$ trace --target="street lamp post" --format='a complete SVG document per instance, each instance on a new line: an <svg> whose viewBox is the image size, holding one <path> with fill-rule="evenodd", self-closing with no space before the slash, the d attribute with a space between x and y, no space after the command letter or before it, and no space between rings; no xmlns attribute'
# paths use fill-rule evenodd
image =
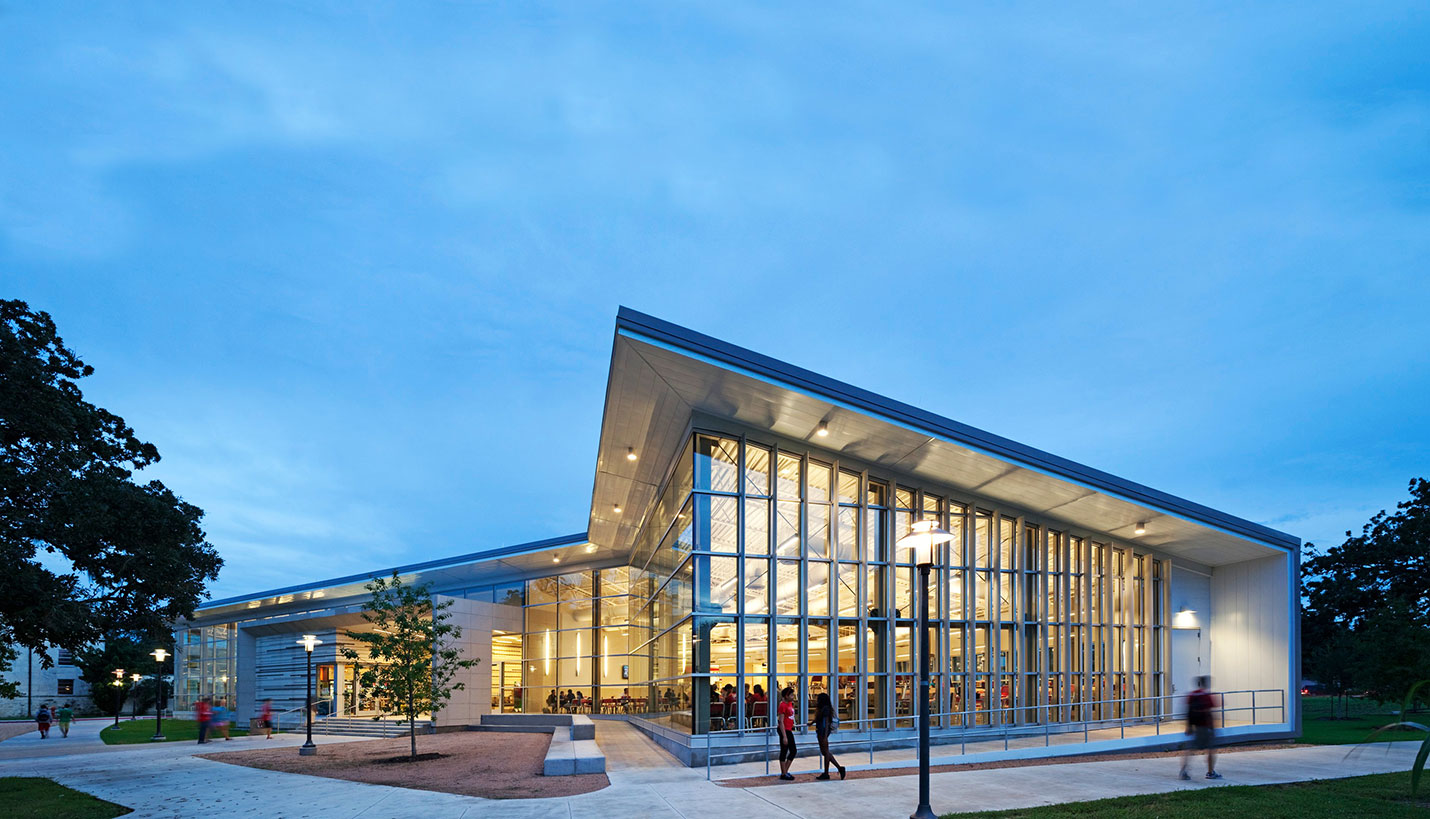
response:
<svg viewBox="0 0 1430 819"><path fill-rule="evenodd" d="M114 681L115 691L116 708L114 728L119 728L119 718L122 701L122 689L124 674L124 669L115 669L113 672L116 678Z"/></svg>
<svg viewBox="0 0 1430 819"><path fill-rule="evenodd" d="M155 705L156 715L156 732L150 741L165 741L165 737L162 732L162 663L170 655L165 648L157 648L151 654L155 659L156 663L155 674L155 691L156 701Z"/></svg>
<svg viewBox="0 0 1430 819"><path fill-rule="evenodd" d="M306 716L306 741L299 749L300 755L314 755L317 749L312 740L313 697L312 682L312 654L315 646L322 643L315 635L305 634L297 643L304 646L307 658Z"/></svg>
<svg viewBox="0 0 1430 819"><path fill-rule="evenodd" d="M929 575L934 562L935 547L955 538L952 534L938 527L935 521L926 520L913 523L910 531L896 542L896 548L912 550L912 558L920 573L919 624L920 675L919 732L919 804L909 819L937 819L930 806L929 759L930 748L929 715L930 654L928 645Z"/></svg>
<svg viewBox="0 0 1430 819"><path fill-rule="evenodd" d="M130 675L131 683L132 681L131 691L136 692L130 697L131 703L131 721L137 720L137 684L143 678L140 673L135 672Z"/></svg>

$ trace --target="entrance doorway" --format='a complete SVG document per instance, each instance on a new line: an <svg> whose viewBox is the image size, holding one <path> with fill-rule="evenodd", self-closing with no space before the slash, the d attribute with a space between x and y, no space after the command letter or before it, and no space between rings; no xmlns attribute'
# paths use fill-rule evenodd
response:
<svg viewBox="0 0 1430 819"><path fill-rule="evenodd" d="M492 631L491 685L492 695L491 709L493 713L513 713L522 711L522 685L523 675L522 646L522 634L502 631Z"/></svg>
<svg viewBox="0 0 1430 819"><path fill-rule="evenodd" d="M1172 709L1175 714L1185 714L1185 695L1193 689L1195 679L1205 673L1204 669L1201 636L1201 629L1172 629L1171 634L1171 694L1173 698Z"/></svg>

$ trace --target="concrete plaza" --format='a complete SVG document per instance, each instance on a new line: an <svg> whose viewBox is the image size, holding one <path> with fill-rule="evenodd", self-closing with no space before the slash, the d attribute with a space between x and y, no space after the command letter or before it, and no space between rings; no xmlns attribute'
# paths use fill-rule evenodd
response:
<svg viewBox="0 0 1430 819"><path fill-rule="evenodd" d="M98 740L99 723L81 723L68 740L15 738L0 743L0 776L42 776L136 810L133 817L421 817L427 819L470 817L575 819L579 817L742 817L905 817L914 807L917 780L911 776L820 782L811 780L812 758L796 761L799 782L745 788L705 781L705 770L682 767L641 733L620 721L601 721L596 738L606 755L611 787L591 793L554 799L491 800L253 769L198 758L196 754L301 744L300 735L242 738L201 748L192 743L107 747ZM1177 780L1177 761L1163 757L940 773L932 777L933 808L939 812L1011 808L1130 795L1233 785L1267 784L1408 770L1416 743L1362 750L1347 758L1347 746L1311 746L1225 754L1218 766L1226 778L1217 783ZM319 744L363 740L318 736Z"/></svg>

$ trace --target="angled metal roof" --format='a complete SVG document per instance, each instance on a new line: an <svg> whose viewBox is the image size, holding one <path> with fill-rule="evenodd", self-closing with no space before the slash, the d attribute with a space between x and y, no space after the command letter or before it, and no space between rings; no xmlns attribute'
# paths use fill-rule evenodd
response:
<svg viewBox="0 0 1430 819"><path fill-rule="evenodd" d="M1020 506L1033 512L1080 523L1131 540L1136 521L1166 515L1160 531L1135 539L1149 545L1181 544L1189 557L1212 564L1247 559L1254 552L1236 544L1245 540L1293 551L1300 546L1299 538L1052 454L705 335L623 306L618 313L589 530L593 542L619 550L631 543L643 512L664 478L671 448L679 446L692 414L726 418L848 456ZM837 434L817 440L812 433L822 420ZM638 463L623 458L629 448L642 451ZM612 514L618 503L626 513Z"/></svg>
<svg viewBox="0 0 1430 819"><path fill-rule="evenodd" d="M428 574L478 563L483 563L543 551L587 543L588 539L585 532L562 537L552 538L415 563L311 582L240 596L208 601L196 610L196 616L203 616L218 608L264 600L299 596L306 592L324 591L339 587L366 584L372 577L393 575Z"/></svg>

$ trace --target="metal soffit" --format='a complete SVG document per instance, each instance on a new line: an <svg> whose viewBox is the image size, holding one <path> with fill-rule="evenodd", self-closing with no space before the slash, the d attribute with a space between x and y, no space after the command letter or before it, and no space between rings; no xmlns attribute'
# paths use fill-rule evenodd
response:
<svg viewBox="0 0 1430 819"><path fill-rule="evenodd" d="M601 431L589 527L590 541L621 554L628 553L695 413L723 418L877 466L977 496L1044 518L1154 548L1212 567L1297 549L1301 542L1295 537L1005 439L621 307L618 317ZM1134 526L1144 520L1149 526L1145 535L1135 535ZM817 438L815 431L824 422L831 434ZM634 462L626 457L631 449L639 456Z"/></svg>

